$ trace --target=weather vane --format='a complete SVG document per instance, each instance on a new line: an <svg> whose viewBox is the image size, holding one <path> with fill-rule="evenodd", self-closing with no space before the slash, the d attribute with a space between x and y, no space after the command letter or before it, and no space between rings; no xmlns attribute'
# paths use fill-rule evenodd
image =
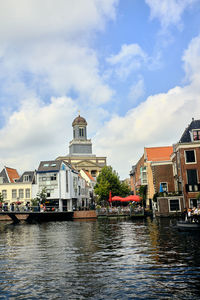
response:
<svg viewBox="0 0 200 300"><path fill-rule="evenodd" d="M78 110L78 113L80 117L80 110Z"/></svg>

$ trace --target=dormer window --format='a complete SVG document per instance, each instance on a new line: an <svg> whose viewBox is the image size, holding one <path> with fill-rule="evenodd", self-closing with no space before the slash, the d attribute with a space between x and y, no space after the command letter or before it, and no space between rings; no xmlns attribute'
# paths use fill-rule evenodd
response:
<svg viewBox="0 0 200 300"><path fill-rule="evenodd" d="M29 182L29 175L24 175L23 178L23 182Z"/></svg>
<svg viewBox="0 0 200 300"><path fill-rule="evenodd" d="M192 134L193 132L193 141L199 141L200 139L200 129L195 129L197 130L193 130Z"/></svg>

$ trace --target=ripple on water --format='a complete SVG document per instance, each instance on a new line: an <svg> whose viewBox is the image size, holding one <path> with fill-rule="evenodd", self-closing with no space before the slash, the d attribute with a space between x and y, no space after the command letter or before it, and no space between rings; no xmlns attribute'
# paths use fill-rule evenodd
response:
<svg viewBox="0 0 200 300"><path fill-rule="evenodd" d="M25 224L16 226L5 224L5 228L1 223L0 232L0 294L6 299L167 299L171 298L182 299L200 299L199 291L200 275L200 240L199 235L193 235L181 234L172 227L169 221L167 226L166 220L157 222L156 220L147 219L134 222L130 221L59 222L36 225L29 225Z"/></svg>

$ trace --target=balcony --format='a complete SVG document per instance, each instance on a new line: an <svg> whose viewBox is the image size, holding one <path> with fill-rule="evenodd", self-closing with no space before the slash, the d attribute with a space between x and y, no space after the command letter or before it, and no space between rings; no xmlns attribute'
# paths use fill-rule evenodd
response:
<svg viewBox="0 0 200 300"><path fill-rule="evenodd" d="M200 192L200 184L186 184L185 186L186 192Z"/></svg>

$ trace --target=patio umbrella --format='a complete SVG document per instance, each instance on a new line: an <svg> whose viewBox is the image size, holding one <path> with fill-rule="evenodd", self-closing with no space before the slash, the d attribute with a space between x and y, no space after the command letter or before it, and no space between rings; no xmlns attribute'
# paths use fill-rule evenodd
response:
<svg viewBox="0 0 200 300"><path fill-rule="evenodd" d="M143 199L139 196L137 195L130 195L125 198L123 199L126 199L122 201L130 201L139 202Z"/></svg>
<svg viewBox="0 0 200 300"><path fill-rule="evenodd" d="M113 198L112 196L112 201L122 201L123 198L119 196L114 196Z"/></svg>

